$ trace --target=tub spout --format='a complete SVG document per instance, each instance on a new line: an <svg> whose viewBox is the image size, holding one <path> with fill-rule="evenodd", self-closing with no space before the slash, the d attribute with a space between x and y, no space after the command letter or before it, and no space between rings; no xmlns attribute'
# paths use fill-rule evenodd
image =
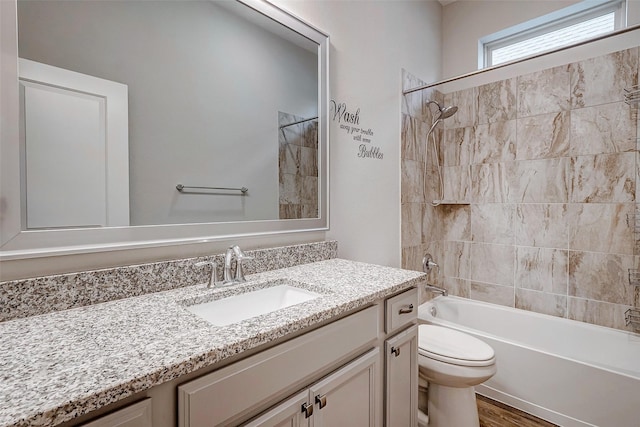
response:
<svg viewBox="0 0 640 427"><path fill-rule="evenodd" d="M443 296L448 296L448 292L446 289L442 288L432 285L426 284L425 286L425 290L432 292L437 293Z"/></svg>

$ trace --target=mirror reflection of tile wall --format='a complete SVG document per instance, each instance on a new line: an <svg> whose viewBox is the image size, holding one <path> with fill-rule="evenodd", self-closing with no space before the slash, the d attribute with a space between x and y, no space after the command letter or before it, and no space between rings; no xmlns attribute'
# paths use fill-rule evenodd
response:
<svg viewBox="0 0 640 427"><path fill-rule="evenodd" d="M310 120L282 128L279 132L279 219L318 218L318 132L316 120ZM290 114L279 112L279 126L290 124L308 119Z"/></svg>
<svg viewBox="0 0 640 427"><path fill-rule="evenodd" d="M629 284L629 269L640 269L637 235L633 226L638 200L638 109L624 103L624 89L638 84L640 47L606 55L447 94L419 92L406 96L403 106L402 159L402 246L404 267L420 270L423 253L430 252L441 266L439 273L431 281L448 289L452 294L625 330L624 312L638 303L638 288ZM432 96L443 96L444 104L459 106L459 113L445 121L438 139L446 199L464 201L470 204L433 207L425 202L437 198L437 175L430 159L427 165L427 193L422 195L422 180L425 139L431 120L424 104ZM416 87L421 83L406 73L404 88Z"/></svg>

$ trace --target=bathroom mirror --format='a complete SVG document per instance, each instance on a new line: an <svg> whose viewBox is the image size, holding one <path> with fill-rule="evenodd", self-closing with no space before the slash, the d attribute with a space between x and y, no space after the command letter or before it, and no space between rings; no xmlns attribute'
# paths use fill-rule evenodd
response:
<svg viewBox="0 0 640 427"><path fill-rule="evenodd" d="M327 146L328 36L264 0L166 1L26 1L10 2L17 10L18 101L19 111L14 124L18 138L2 138L2 227L0 259L9 259L130 247L141 247L249 235L327 229ZM2 83L12 80L3 58ZM10 44L10 29L2 33L3 49ZM3 27L9 17L3 10Z"/></svg>

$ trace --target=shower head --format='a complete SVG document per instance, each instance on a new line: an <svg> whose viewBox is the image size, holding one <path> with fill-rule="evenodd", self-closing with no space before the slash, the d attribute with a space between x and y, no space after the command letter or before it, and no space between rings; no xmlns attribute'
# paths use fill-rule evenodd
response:
<svg viewBox="0 0 640 427"><path fill-rule="evenodd" d="M438 114L436 118L436 122L437 121L443 120L452 116L458 111L458 107L456 106L447 106L449 107L441 106L438 102L434 101L428 101L428 104L434 104L437 106L438 110Z"/></svg>
<svg viewBox="0 0 640 427"><path fill-rule="evenodd" d="M457 106L449 106L440 109L440 114L438 118L439 119L444 119L448 118L452 116L457 112L458 108Z"/></svg>

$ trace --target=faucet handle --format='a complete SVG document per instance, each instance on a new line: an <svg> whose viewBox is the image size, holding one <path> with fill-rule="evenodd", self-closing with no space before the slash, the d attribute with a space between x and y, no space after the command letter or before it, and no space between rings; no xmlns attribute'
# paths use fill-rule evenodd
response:
<svg viewBox="0 0 640 427"><path fill-rule="evenodd" d="M423 271L426 273L430 273L434 267L435 267L439 269L439 265L438 264L434 262L433 258L430 254L426 253L423 259Z"/></svg>
<svg viewBox="0 0 640 427"><path fill-rule="evenodd" d="M211 266L211 271L209 281L207 287L210 288L214 287L217 280L217 263L214 259L210 261L204 261L198 262L194 264L196 267L201 267L209 265Z"/></svg>

